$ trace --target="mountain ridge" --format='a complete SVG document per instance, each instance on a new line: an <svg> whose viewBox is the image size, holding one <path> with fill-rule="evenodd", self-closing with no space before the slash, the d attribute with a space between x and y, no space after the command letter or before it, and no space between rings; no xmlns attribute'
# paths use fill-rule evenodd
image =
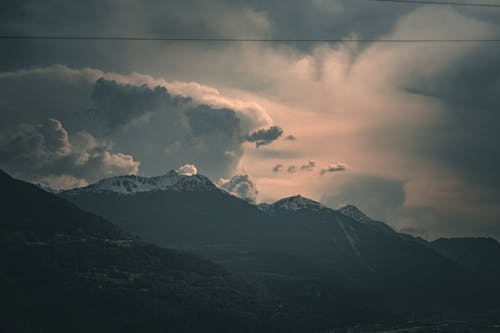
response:
<svg viewBox="0 0 500 333"><path fill-rule="evenodd" d="M142 332L147 333L168 332L210 332L305 331L295 319L272 319L289 317L288 304L277 301L262 288L227 272L224 268L199 256L182 251L162 248L131 236L103 218L82 210L72 203L26 182L17 180L0 171L0 200L3 214L0 220L0 261L3 265L0 278L2 329L11 332L29 333L40 332Z"/></svg>
<svg viewBox="0 0 500 333"><path fill-rule="evenodd" d="M411 236L398 233L382 222L375 221L363 214L364 218L358 221L344 210L335 210L310 199L297 195L266 204L255 205L222 191L172 191L168 190L139 192L134 195L123 195L116 193L83 192L76 195L59 194L84 209L105 217L147 240L157 244L192 251L222 265L230 271L253 276L267 284L274 292L281 293L285 286L291 289L282 296L301 303L304 298L315 304L326 304L323 308L315 306L315 312L325 314L324 310L333 305L332 300L325 296L315 296L308 291L315 282L330 293L342 293L346 295L343 304L352 304L348 293L362 298L369 295L388 307L397 304L408 309L429 305L453 307L460 302L459 293L452 294L470 284L478 286L467 289L467 298L471 304L480 293L480 286L475 277L450 258L441 255L426 241L417 241ZM301 280L304 285L297 289L291 286ZM332 287L330 281L334 281L340 287Z"/></svg>
<svg viewBox="0 0 500 333"><path fill-rule="evenodd" d="M142 192L169 190L172 191L216 191L220 189L206 177L200 174L190 175L182 175L173 170L169 170L166 174L159 176L147 177L132 175L124 175L101 179L97 182L84 187L77 188L61 191L70 195L86 192L113 192L127 195L131 195Z"/></svg>

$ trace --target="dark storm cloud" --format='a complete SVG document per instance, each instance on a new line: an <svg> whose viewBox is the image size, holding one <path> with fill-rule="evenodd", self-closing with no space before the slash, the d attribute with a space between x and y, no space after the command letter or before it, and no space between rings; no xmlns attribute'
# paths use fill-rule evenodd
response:
<svg viewBox="0 0 500 333"><path fill-rule="evenodd" d="M257 148L263 145L267 145L278 139L282 135L283 131L279 126L273 126L268 129L261 129L248 135L244 136L244 141L255 143Z"/></svg>
<svg viewBox="0 0 500 333"><path fill-rule="evenodd" d="M96 119L101 120L108 126L120 126L123 130L115 132L112 137L118 149L125 149L142 162L142 170L147 174L161 174L169 168L175 168L187 160L191 161L200 168L201 172L218 179L230 172L239 160L242 154L241 141L242 134L240 119L234 110L197 104L190 99L171 95L165 88L158 86L153 88L145 86L137 86L101 79L96 82L92 96L96 109Z"/></svg>
<svg viewBox="0 0 500 333"><path fill-rule="evenodd" d="M83 2L75 0L42 2L34 0L3 1L0 8L0 30L10 34L59 34L64 33L72 35L116 35L118 30L121 36L220 37L239 37L310 38L341 38L354 34L362 38L373 38L390 32L399 17L415 8L411 6L397 6L378 3L359 2L344 0L335 2L318 0L301 1L297 0L283 2L255 0L251 1L233 1L221 0L209 1L184 0L140 2L125 0L118 3L112 0L92 0ZM71 66L80 67L98 64L103 70L130 71L128 60L132 57L137 65L133 70L150 71L149 63L144 61L144 54L160 54L165 45L141 44L140 51L136 43L116 43L88 41L79 44L85 47L75 47L74 42L20 41L3 41L3 49L10 51L0 53L0 69L24 68L28 62L32 66L44 66L55 63L63 63ZM290 46L299 49L308 49L312 45L299 43ZM215 48L212 44L203 48ZM43 52L38 51L43 44Z"/></svg>
<svg viewBox="0 0 500 333"><path fill-rule="evenodd" d="M58 120L49 118L44 124L20 124L11 132L0 137L0 167L5 169L14 174L28 180L37 181L42 178L48 178L56 176L71 176L73 180L83 179L94 181L101 177L124 174L138 173L139 163L129 155L112 153L110 144L98 141L88 133L80 132L70 137Z"/></svg>
<svg viewBox="0 0 500 333"><path fill-rule="evenodd" d="M244 57L233 62L223 55L252 55L253 47L246 44L154 43L87 41L1 40L0 71L33 68L37 71L0 75L0 137L14 147L39 147L17 155L3 144L3 156L13 156L17 159L38 156L48 159L64 160L75 154L64 155L60 149L62 137L58 131L43 132L39 126L49 118L61 120L73 151L76 134L84 130L102 147L92 150L96 157L121 152L142 162L141 171L148 175L161 173L189 161L200 167L200 171L215 177L231 175L242 153L241 137L255 129L231 128L232 116L227 112L215 112L214 121L206 128L199 124L200 114L186 112L196 106L181 103L180 112L173 112L169 92L117 82L118 87L112 87L111 81L103 82L103 88L95 85L96 76L89 70L85 75L62 69L50 73L38 67L60 63L78 68L91 67L122 73L140 72L187 81L203 81L219 87L228 87L260 93L273 84L272 80L251 75L251 70L237 68L238 64L248 65L249 61ZM185 0L139 2L124 0L57 1L20 0L0 2L0 30L7 34L35 34L106 35L163 36L214 37L262 36L272 38L340 38L349 37L366 39L390 36L401 17L421 6L345 0L336 1L318 0L301 1L227 0L203 1ZM407 135L411 126L400 121L395 132L383 128L374 135L366 135L375 146L382 137L390 144L375 147L404 158L409 155L428 160L427 165L444 166L448 174L472 185L480 184L485 190L477 196L490 201L499 201L500 178L496 170L500 167L499 115L499 50L491 44L467 43L467 47L477 50L459 61L446 61L446 65L434 71L432 58L420 68L414 66L410 77L393 88L430 96L446 107L439 122L427 128L418 128L416 136ZM318 63L318 73L322 72L322 57L311 51L317 43L258 45L259 52L290 54L294 60L304 56ZM493 25L493 30L499 27L498 15L490 11L473 8L434 7ZM443 29L430 25L428 29L401 29L401 36L432 37ZM303 154L262 149L258 153L259 158L308 158ZM353 62L372 44L353 45ZM14 139L11 129L22 123L30 124L36 128L18 129L23 134ZM90 94L104 88L113 90L91 101ZM416 76L428 68L435 74L416 80ZM404 61L408 54L395 52L395 62ZM388 54L405 46L395 45L384 49ZM332 43L324 47L334 51L342 46ZM40 144L40 137L49 137L51 132L55 137ZM417 28L426 17L414 17ZM432 49L446 50L445 45L435 44ZM441 52L436 58L448 58L447 52ZM121 102L119 97L129 98L130 104ZM484 38L497 38L498 30L489 36ZM430 50L419 47L422 56ZM451 222L448 229L452 232L456 228ZM259 61L268 58L248 56ZM444 22L453 29L454 22ZM89 109L94 113L94 118L89 118ZM54 170L70 170L53 166ZM447 45L452 52L456 45Z"/></svg>
<svg viewBox="0 0 500 333"><path fill-rule="evenodd" d="M134 85L122 77L112 74L125 82L101 78L108 74L95 70L74 70L64 66L53 66L45 68L11 73L0 73L0 86L3 92L0 103L3 119L0 128L2 139L2 164L18 165L13 161L8 161L9 156L16 160L36 159L42 162L60 150L55 146L64 143L69 135L73 152L78 133L85 132L96 142L90 154L84 147L80 150L91 155L85 168L73 168L69 157L52 161L36 172L32 169L30 179L36 176L46 176L50 167L55 175L64 174L91 180L120 172L130 172L125 163L122 168L117 166L130 157L129 165L138 165L141 161L141 172L146 175L159 175L190 161L199 167L201 172L216 179L232 173L242 154L242 116L250 124L252 114L240 114L231 109L214 107L196 102L189 98L173 95L162 86L150 87L140 84ZM58 128L60 123L45 124L48 116L61 121L65 128ZM22 123L30 124L18 128L17 136L11 133L13 128ZM100 157L105 160L106 164L99 162ZM70 154L71 158L77 159L75 154ZM112 152L123 152L122 156ZM108 166L107 170L100 166Z"/></svg>
<svg viewBox="0 0 500 333"><path fill-rule="evenodd" d="M0 138L0 164L5 165L11 165L18 169L22 169L41 168L44 164L49 163L53 160L66 155L70 153L71 149L68 142L68 134L59 121L54 119L49 118L44 124L20 124L10 134Z"/></svg>
<svg viewBox="0 0 500 333"><path fill-rule="evenodd" d="M237 5L224 0L207 2L194 0L152 1L139 2L132 0L117 1L111 0L91 0L83 2L77 0L41 2L34 0L22 0L13 2L2 2L0 6L0 30L5 33L14 34L31 34L42 35L46 34L93 35L107 35L134 36L207 37L221 37L235 34L250 37L261 36L267 28L265 13L253 9L251 4ZM152 54L164 48L165 45L150 43L137 47L137 43L111 43L99 41L86 41L75 47L74 42L60 41L55 43L44 41L25 41L21 43L13 40L3 42L5 49L9 49L8 55L4 52L0 53L0 69L24 68L27 62L34 66L44 66L56 63L62 63L76 67L81 67L98 64L102 69L117 71L131 71L126 60L133 56L143 71L149 65L144 60L144 53ZM40 45L44 46L42 52L33 52L39 49Z"/></svg>
<svg viewBox="0 0 500 333"><path fill-rule="evenodd" d="M91 95L91 99L93 103L94 109L88 111L111 130L112 129L127 125L132 121L138 119L151 112L156 112L159 108L172 107L188 102L190 100L173 97L169 94L166 88L158 86L152 89L145 85L139 86L127 84L121 84L111 80L107 80L101 78L96 81Z"/></svg>
<svg viewBox="0 0 500 333"><path fill-rule="evenodd" d="M409 90L415 93L427 95L437 98L446 103L443 122L439 131L431 130L425 133L428 139L423 142L419 142L417 148L423 153L457 171L463 178L487 187L498 189L500 185L500 175L497 171L500 166L500 141L498 135L500 128L500 63L496 60L500 59L500 49L485 45L480 47L451 68L443 72L439 76L435 76L414 82L409 86ZM409 145L415 146L415 142Z"/></svg>
<svg viewBox="0 0 500 333"><path fill-rule="evenodd" d="M189 120L190 133L195 137L214 136L220 136L225 139L236 140L240 134L240 120L234 111L229 109L216 109L206 106L200 106L188 110L186 114Z"/></svg>
<svg viewBox="0 0 500 333"><path fill-rule="evenodd" d="M229 179L223 179L219 182L219 186L223 189L232 194L253 203L258 193L255 183L252 181L248 175L236 175Z"/></svg>
<svg viewBox="0 0 500 333"><path fill-rule="evenodd" d="M0 125L0 131L10 130L14 126L23 123L39 124L45 122L47 118L53 118L61 121L70 133L86 127L95 127L96 123L91 123L86 110L92 106L89 97L94 86L95 71L86 69L79 71L73 70L64 66L56 65L51 67L15 72L6 72L0 73L0 111L2 118Z"/></svg>

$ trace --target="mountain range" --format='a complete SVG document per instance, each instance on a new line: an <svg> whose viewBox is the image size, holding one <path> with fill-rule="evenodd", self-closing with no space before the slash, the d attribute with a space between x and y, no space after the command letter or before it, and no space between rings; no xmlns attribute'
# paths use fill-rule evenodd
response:
<svg viewBox="0 0 500 333"><path fill-rule="evenodd" d="M202 175L184 176L171 171L163 176L153 177L122 176L105 179L86 187L60 192L58 196L72 202L83 209L105 218L127 231L155 244L187 251L200 255L234 273L241 274L266 286L272 293L292 304L308 308L313 321L330 325L340 318L347 322L361 318L413 318L417 316L471 316L489 311L498 311L499 285L497 281L500 259L498 241L484 238L468 239L442 239L430 242L397 232L385 223L371 219L354 206L349 205L333 209L301 196L285 198L270 204L255 205L223 191ZM337 314L334 320L331 313Z"/></svg>
<svg viewBox="0 0 500 333"><path fill-rule="evenodd" d="M202 175L180 175L173 171L158 177L123 176L104 179L87 187L57 192L14 179L0 170L0 201L3 205L0 226L0 256L3 268L0 274L2 329L12 332L327 332L336 327L357 327L358 331L368 331L362 327L404 327L407 322L439 321L443 319L482 320L499 318L500 243L488 238L457 238L439 239L431 242L397 232L385 223L371 219L355 206L347 205L333 209L301 196L285 198L269 204L256 205L227 193Z"/></svg>
<svg viewBox="0 0 500 333"><path fill-rule="evenodd" d="M305 331L305 321L298 322L295 308L269 294L266 288L228 272L222 267L198 256L182 251L162 248L138 239L103 218L82 210L73 204L33 185L13 178L0 170L0 200L2 204L0 226L0 260L2 267L0 274L0 290L2 297L0 312L2 316L1 331L6 332L272 332Z"/></svg>

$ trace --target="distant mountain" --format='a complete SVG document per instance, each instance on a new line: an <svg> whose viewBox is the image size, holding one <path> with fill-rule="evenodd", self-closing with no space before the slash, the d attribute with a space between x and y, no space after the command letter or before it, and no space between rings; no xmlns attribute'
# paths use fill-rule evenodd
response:
<svg viewBox="0 0 500 333"><path fill-rule="evenodd" d="M166 174L162 176L150 177L142 177L133 175L112 177L104 179L94 184L81 188L71 190L64 192L68 195L77 195L83 193L101 193L112 192L126 195L130 195L142 192L157 191L164 191L164 190L185 192L196 191L220 191L207 177L200 175L194 175L190 176L184 175L180 175L172 169Z"/></svg>
<svg viewBox="0 0 500 333"><path fill-rule="evenodd" d="M343 205L337 208L337 210L340 213L357 221L358 222L363 224L371 228L374 228L391 236L408 239L412 236L404 235L400 234L395 231L389 226L386 223L374 220L369 217L356 207L352 205Z"/></svg>
<svg viewBox="0 0 500 333"><path fill-rule="evenodd" d="M465 268L470 271L478 274L493 281L498 284L500 280L500 244L497 240L490 238L441 238L431 242L431 246L444 256L458 263Z"/></svg>
<svg viewBox="0 0 500 333"><path fill-rule="evenodd" d="M447 309L461 310L488 307L493 296L487 294L492 290L483 290L479 277L456 261L439 253L426 241L396 232L385 223L373 220L351 205L334 210L312 200L299 196L282 199L270 204L253 205L216 188L214 184L202 188L159 188L155 186L146 191L127 191L133 195L123 195L122 191L106 190L91 191L96 185L77 190L62 192L61 196L88 210L115 222L127 230L157 244L193 251L215 261L230 270L250 275L268 286L275 293L298 304L308 304L317 317L325 319L332 310L343 314L347 320L353 316L387 313L394 311L425 311L442 314ZM192 176L184 176L180 182L189 182Z"/></svg>
<svg viewBox="0 0 500 333"><path fill-rule="evenodd" d="M123 232L116 226L100 217L83 211L71 203L30 184L14 179L0 170L0 197L2 217L0 221L0 292L2 296L0 311L2 315L1 330L7 332L211 332L309 331L302 326L306 321L286 304L269 296L266 290L228 273L221 267L197 256L181 251L164 249L141 241Z"/></svg>
<svg viewBox="0 0 500 333"><path fill-rule="evenodd" d="M279 200L272 204L261 204L256 207L265 212L280 211L297 211L304 210L317 211L328 208L319 203L310 199L302 197L301 195L297 195Z"/></svg>

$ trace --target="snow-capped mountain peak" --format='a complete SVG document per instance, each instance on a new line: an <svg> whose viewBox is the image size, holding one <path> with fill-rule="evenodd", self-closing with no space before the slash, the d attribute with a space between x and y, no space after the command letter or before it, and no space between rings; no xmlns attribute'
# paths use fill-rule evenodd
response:
<svg viewBox="0 0 500 333"><path fill-rule="evenodd" d="M54 194L60 193L61 191L57 189L55 189L40 183L33 183L33 185L47 192Z"/></svg>
<svg viewBox="0 0 500 333"><path fill-rule="evenodd" d="M364 223L372 221L374 221L360 210L360 209L353 205L345 204L347 205L342 205L337 208L336 210L340 213L349 217L359 222Z"/></svg>
<svg viewBox="0 0 500 333"><path fill-rule="evenodd" d="M296 211L306 209L316 211L328 208L318 202L312 200L307 198L305 198L300 195L290 197L284 198L277 201L272 204L266 206L267 208L276 209L281 209L285 210Z"/></svg>
<svg viewBox="0 0 500 333"><path fill-rule="evenodd" d="M400 235L396 232L388 225L386 223L375 220L369 217L354 205L341 205L335 210L338 212L358 222L376 229L383 232L387 234L399 236Z"/></svg>
<svg viewBox="0 0 500 333"><path fill-rule="evenodd" d="M166 190L182 192L205 191L213 191L218 189L207 177L198 174L192 175L179 175L176 171L172 170L163 175L152 177L144 177L132 175L119 176L103 179L95 183L85 187L65 191L66 194L78 194L87 192L96 193L111 192L128 195L141 192L158 191L164 191Z"/></svg>

